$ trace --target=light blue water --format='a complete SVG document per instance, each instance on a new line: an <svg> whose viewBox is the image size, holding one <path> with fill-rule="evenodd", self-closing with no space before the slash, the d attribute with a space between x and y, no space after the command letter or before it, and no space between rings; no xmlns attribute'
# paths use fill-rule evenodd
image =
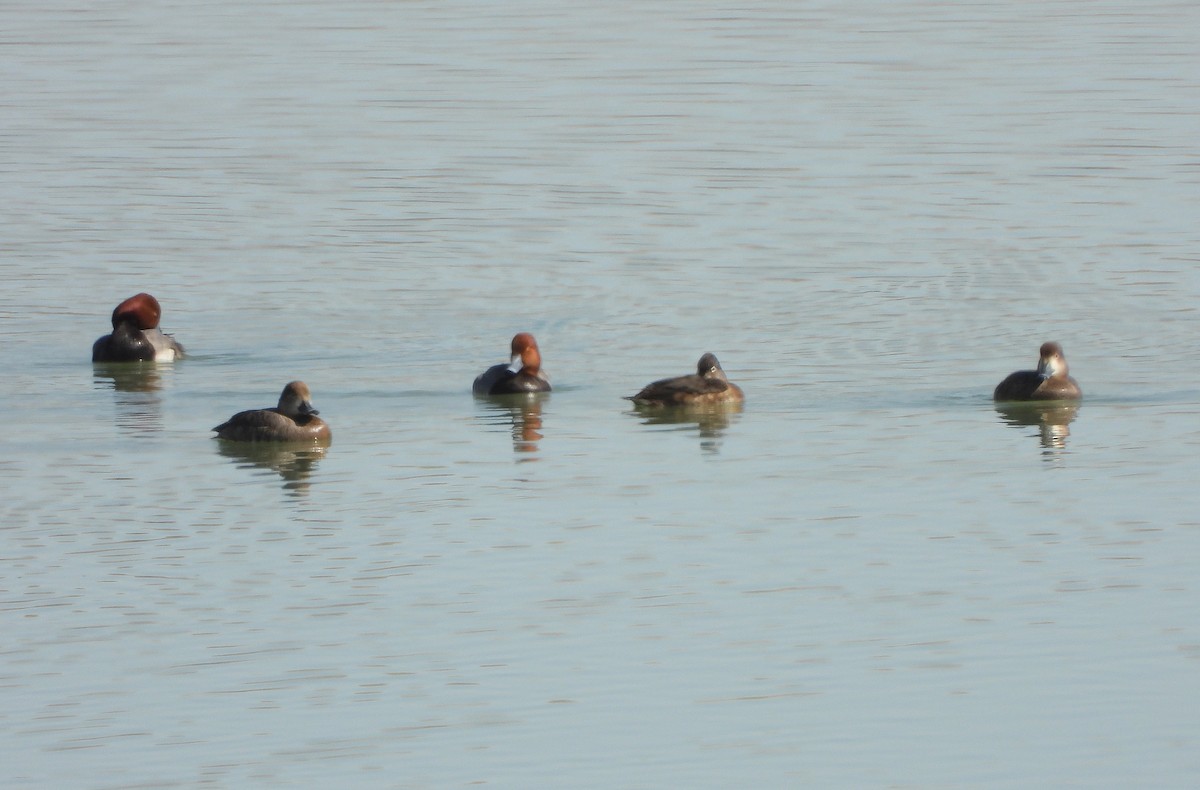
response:
<svg viewBox="0 0 1200 790"><path fill-rule="evenodd" d="M221 3L43 5L3 10L6 99L0 105L0 300L3 511L0 520L0 762L6 787L351 786L1192 787L1200 778L1197 461L1200 444L1200 299L1198 10L1174 3L612 4L586 9L531 3ZM240 452L211 440L209 429L240 409L270 405L291 379L305 379L335 438L327 452ZM87 355L117 301L147 289L193 358L129 376L91 367ZM716 420L656 421L621 400L655 378L689 372L707 350L748 393L745 409ZM1052 338L1061 342L1086 398L1075 413L997 412L990 389ZM522 407L473 400L469 385L521 329L536 333L556 391Z"/></svg>

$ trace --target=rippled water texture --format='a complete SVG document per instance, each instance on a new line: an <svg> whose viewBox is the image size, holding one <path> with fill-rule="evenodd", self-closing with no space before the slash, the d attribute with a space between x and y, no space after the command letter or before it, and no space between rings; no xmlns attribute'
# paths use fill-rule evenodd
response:
<svg viewBox="0 0 1200 790"><path fill-rule="evenodd" d="M5 93L0 105L0 297L3 515L0 519L0 758L6 787L1064 787L1194 787L1200 779L1197 464L1199 445L1200 6L1154 2L600 3L213 2L30 3L1 10ZM210 429L241 409L270 406L289 380L304 379L335 437L329 449L240 447L212 440ZM151 291L191 358L172 366L92 367L88 353L119 300ZM685 414L636 409L624 398L654 379L691 372L708 350L747 394L744 408ZM1059 340L1086 396L1079 406L995 407L990 392L1009 371L1032 368L1044 340ZM516 331L536 334L554 392L500 403L471 397L472 378L506 358Z"/></svg>

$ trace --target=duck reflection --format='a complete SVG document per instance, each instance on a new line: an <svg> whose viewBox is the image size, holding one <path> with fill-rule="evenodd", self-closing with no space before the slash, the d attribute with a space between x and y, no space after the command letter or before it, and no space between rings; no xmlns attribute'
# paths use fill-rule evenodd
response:
<svg viewBox="0 0 1200 790"><path fill-rule="evenodd" d="M122 362L118 363L97 363L93 365L93 378L97 389L110 389L115 393L116 423L123 433L134 435L145 435L159 433L164 429L161 392L163 385L163 368L170 370L170 366L141 362Z"/></svg>
<svg viewBox="0 0 1200 790"><path fill-rule="evenodd" d="M114 363L93 363L94 378L97 384L108 386L117 392L154 392L162 389L162 370L174 370L170 366L139 362L118 362Z"/></svg>
<svg viewBox="0 0 1200 790"><path fill-rule="evenodd" d="M707 452L718 452L724 433L743 410L743 405L740 401L700 405L682 406L669 406L635 403L631 413L642 418L642 424L656 426L679 426L682 430L694 426L698 430L701 448Z"/></svg>
<svg viewBox="0 0 1200 790"><path fill-rule="evenodd" d="M538 443L542 438L543 419L542 412L545 395L538 394L521 394L480 397L476 400L485 411L489 424L510 424L514 453L535 455L538 450Z"/></svg>
<svg viewBox="0 0 1200 790"><path fill-rule="evenodd" d="M1038 429L1040 442L1044 455L1053 457L1059 455L1065 450L1067 438L1070 434L1069 425L1076 417L1079 407L1078 403L1058 401L1059 402L1019 402L997 403L995 409L1004 423L1016 428L1034 427Z"/></svg>
<svg viewBox="0 0 1200 790"><path fill-rule="evenodd" d="M297 496L306 493L310 486L309 480L317 464L329 448L322 446L260 442L241 442L219 441L217 445L220 455L231 460L240 468L269 470L278 474L282 480L284 491Z"/></svg>

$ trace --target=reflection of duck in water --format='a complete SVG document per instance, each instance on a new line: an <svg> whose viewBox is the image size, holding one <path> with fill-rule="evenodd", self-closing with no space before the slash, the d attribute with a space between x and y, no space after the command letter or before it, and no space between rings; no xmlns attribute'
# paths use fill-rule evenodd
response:
<svg viewBox="0 0 1200 790"><path fill-rule="evenodd" d="M292 493L303 493L309 486L308 482L319 460L326 455L326 447L317 445L301 447L295 444L264 442L218 442L219 454L234 461L239 467L265 469L278 474L283 481L285 489Z"/></svg>
<svg viewBox="0 0 1200 790"><path fill-rule="evenodd" d="M629 399L640 405L667 406L691 406L742 403L745 399L742 390L736 385L729 381L714 354L706 353L699 360L696 373L677 377L659 380L648 385Z"/></svg>
<svg viewBox="0 0 1200 790"><path fill-rule="evenodd" d="M551 387L546 376L541 370L541 357L536 341L531 333L523 332L514 336L511 342L511 364L499 364L491 367L475 379L472 390L477 395L493 395L516 394L551 391Z"/></svg>
<svg viewBox="0 0 1200 790"><path fill-rule="evenodd" d="M212 429L217 432L217 438L247 442L290 442L328 445L331 441L331 431L327 423L317 417L318 412L310 402L311 395L308 386L300 381L293 381L283 388L277 407L244 411L236 414L228 420Z"/></svg>
<svg viewBox="0 0 1200 790"><path fill-rule="evenodd" d="M161 371L165 368L169 370L168 366L150 365L130 365L118 363L97 363L94 367L94 381L99 385L119 392L134 393L147 393L160 391L163 386L163 377Z"/></svg>
<svg viewBox="0 0 1200 790"><path fill-rule="evenodd" d="M1077 400L1081 398L1081 391L1077 383L1068 373L1068 366L1061 347L1057 342L1046 342L1041 346L1038 366L1035 371L1018 371L1009 375L994 389L994 401L1062 400Z"/></svg>
<svg viewBox="0 0 1200 790"><path fill-rule="evenodd" d="M511 431L514 451L520 453L534 453L538 451L538 443L543 437L542 431L543 423L542 413L544 398L530 398L510 399L494 398L478 402L490 414L487 422L499 426L511 420Z"/></svg>
<svg viewBox="0 0 1200 790"><path fill-rule="evenodd" d="M113 328L112 333L101 337L93 345L92 362L171 361L184 355L183 347L170 335L165 334L158 328L162 310L156 298L147 293L140 293L123 301L114 309L111 320Z"/></svg>
<svg viewBox="0 0 1200 790"><path fill-rule="evenodd" d="M1062 402L1053 403L1045 402L996 403L996 411L1007 425L1018 428L1038 427L1041 446L1047 450L1061 450L1065 448L1067 438L1070 434L1069 425L1076 417L1079 409L1078 403Z"/></svg>
<svg viewBox="0 0 1200 790"><path fill-rule="evenodd" d="M93 374L97 389L111 389L113 393L113 404L115 408L115 423L123 434L148 436L159 433L164 429L161 391L163 384L159 370L170 366L150 365L108 364L102 363L95 366Z"/></svg>
<svg viewBox="0 0 1200 790"><path fill-rule="evenodd" d="M708 438L720 436L731 423L731 415L742 413L742 403L736 402L686 408L663 408L655 404L635 403L634 410L642 419L644 425L667 425L696 426L701 436Z"/></svg>

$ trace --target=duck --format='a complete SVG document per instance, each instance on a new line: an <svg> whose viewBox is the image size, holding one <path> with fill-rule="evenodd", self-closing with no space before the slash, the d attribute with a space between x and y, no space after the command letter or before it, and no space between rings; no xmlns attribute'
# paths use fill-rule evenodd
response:
<svg viewBox="0 0 1200 790"><path fill-rule="evenodd" d="M219 439L246 442L284 442L328 445L331 441L331 430L328 424L317 416L319 412L312 406L310 389L303 381L292 381L285 386L279 398L277 407L243 411L234 415L225 422L213 428Z"/></svg>
<svg viewBox="0 0 1200 790"><path fill-rule="evenodd" d="M475 395L498 395L548 392L552 390L546 374L541 370L541 357L537 343L533 335L527 332L520 332L513 337L511 343L511 360L509 364L500 364L490 367L474 380L472 390Z"/></svg>
<svg viewBox="0 0 1200 790"><path fill-rule="evenodd" d="M1068 367L1061 345L1056 342L1044 342L1040 348L1038 365L1036 370L1017 371L1006 377L994 390L994 401L1067 400L1081 400L1082 394L1079 385L1069 374Z"/></svg>
<svg viewBox="0 0 1200 790"><path fill-rule="evenodd" d="M184 349L171 335L165 334L159 329L162 308L155 296L142 292L122 301L112 312L112 333L101 337L94 342L92 353L92 362L169 361L184 357Z"/></svg>
<svg viewBox="0 0 1200 790"><path fill-rule="evenodd" d="M698 360L696 373L655 381L628 399L637 404L659 406L681 406L743 403L744 394L741 388L729 381L716 356L711 353L706 353Z"/></svg>

